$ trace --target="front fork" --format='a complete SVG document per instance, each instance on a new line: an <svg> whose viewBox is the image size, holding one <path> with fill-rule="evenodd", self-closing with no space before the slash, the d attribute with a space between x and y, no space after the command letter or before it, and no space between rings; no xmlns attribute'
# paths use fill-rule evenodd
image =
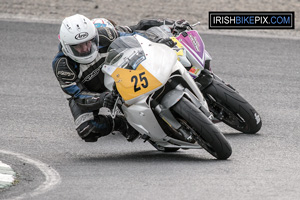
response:
<svg viewBox="0 0 300 200"><path fill-rule="evenodd" d="M223 83L225 85L230 88L237 93L239 93L229 84L228 84L221 79L221 78L216 75L210 70L208 68L204 68L206 69L202 70L198 77L195 80L195 81L198 86L200 90L203 94L205 98L207 98L207 94L205 93L205 89L215 82ZM215 123L217 123L221 121L224 116L223 112L223 108L221 105L221 108L219 112L217 113L211 110L215 110L210 107L214 107L214 106L209 104L207 105L211 108L210 109L214 114L214 116L212 120ZM208 98L207 101L208 102L209 102ZM215 98L214 96L213 98Z"/></svg>
<svg viewBox="0 0 300 200"><path fill-rule="evenodd" d="M201 72L197 78L195 78L195 81L199 88L201 92L210 85L213 81L214 80L224 83L227 86L236 92L237 92L235 88L234 88L229 84L224 81L210 70L210 68L205 68L205 69L201 71Z"/></svg>
<svg viewBox="0 0 300 200"><path fill-rule="evenodd" d="M207 104L203 105L199 100L189 89L185 88L180 84L177 84L172 90L165 94L160 103L156 102L156 100L152 100L151 102L151 106L158 115L173 129L179 132L181 137L183 137L184 140L188 142L194 143L195 142L192 136L191 135L190 131L187 130L185 126L184 126L175 118L170 110L171 107L173 106L184 97L186 97L198 108L210 119L214 118L213 117L213 116L206 107L207 107Z"/></svg>

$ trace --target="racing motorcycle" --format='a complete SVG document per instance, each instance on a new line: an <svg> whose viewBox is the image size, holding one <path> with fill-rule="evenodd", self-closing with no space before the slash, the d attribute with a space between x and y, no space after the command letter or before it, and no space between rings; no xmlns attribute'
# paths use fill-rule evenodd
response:
<svg viewBox="0 0 300 200"><path fill-rule="evenodd" d="M102 68L102 70L105 75L104 81L105 85L114 95L116 99L115 105L111 112L113 118L118 114L123 114L129 124L140 133L140 138L148 142L160 151L169 152L174 152L180 149L204 149L217 159L223 160L229 158L232 152L231 146L219 129L209 118L211 114L208 109L206 102L196 84L183 65L177 59L176 53L170 48L163 44L155 43L139 35L127 36L117 38L108 48L108 54Z"/></svg>
<svg viewBox="0 0 300 200"><path fill-rule="evenodd" d="M147 30L148 34L148 37L153 37L170 38L178 44L173 48L177 53L178 58L194 79L207 102L210 112L213 113L214 118L214 122L223 122L233 128L241 132L249 134L255 134L261 129L262 123L261 117L251 104L240 95L238 91L229 84L224 81L213 72L210 65L212 59L209 53L205 50L205 46L203 41L199 34L193 27L201 23L200 22L189 26L185 30L179 31L175 28L173 33L170 32L170 27L163 25L159 27L153 27Z"/></svg>

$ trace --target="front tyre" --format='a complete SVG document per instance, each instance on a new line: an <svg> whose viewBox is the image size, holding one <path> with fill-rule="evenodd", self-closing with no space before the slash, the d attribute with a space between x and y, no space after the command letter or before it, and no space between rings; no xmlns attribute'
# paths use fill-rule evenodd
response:
<svg viewBox="0 0 300 200"><path fill-rule="evenodd" d="M253 134L257 133L261 129L262 123L260 116L254 108L240 95L236 91L229 87L224 83L220 81L213 79L211 84L206 88L202 92L208 104L210 110L214 115L217 118L226 124L235 129L244 133Z"/></svg>
<svg viewBox="0 0 300 200"><path fill-rule="evenodd" d="M232 150L230 145L224 136L216 126L193 104L186 98L182 98L179 102L172 107L172 110L179 115L179 117L184 119L190 126L194 131L195 135L193 135L194 138L200 146L201 146L217 159L224 160L230 157Z"/></svg>

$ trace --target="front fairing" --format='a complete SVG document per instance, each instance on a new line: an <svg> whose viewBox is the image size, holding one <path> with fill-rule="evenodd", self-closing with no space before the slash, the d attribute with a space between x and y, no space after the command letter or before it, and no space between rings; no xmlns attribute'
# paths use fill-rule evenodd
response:
<svg viewBox="0 0 300 200"><path fill-rule="evenodd" d="M195 67L202 70L203 68L204 70L205 60L205 46L203 41L197 31L193 30L185 32L184 32L180 34L180 35L176 37L179 42L187 49L187 56L191 63L192 63L193 67Z"/></svg>
<svg viewBox="0 0 300 200"><path fill-rule="evenodd" d="M166 45L153 43L150 41L138 35L133 36L127 36L116 39L110 46L108 50L108 55L103 66L104 73L108 74L105 79L105 84L108 89L112 90L113 83L115 82L118 91L124 100L127 101L133 102L133 100L157 90L165 84L169 78L177 59L176 54L169 48ZM111 80L112 77L114 81Z"/></svg>

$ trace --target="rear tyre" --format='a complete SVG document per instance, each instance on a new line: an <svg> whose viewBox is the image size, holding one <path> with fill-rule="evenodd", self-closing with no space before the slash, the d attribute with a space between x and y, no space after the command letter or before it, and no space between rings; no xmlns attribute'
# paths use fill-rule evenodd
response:
<svg viewBox="0 0 300 200"><path fill-rule="evenodd" d="M230 157L232 150L230 145L224 136L216 126L193 104L186 98L182 98L179 102L172 107L172 110L176 113L187 122L194 131L192 131L194 135L193 136L197 143L201 146L217 159L224 160Z"/></svg>
<svg viewBox="0 0 300 200"><path fill-rule="evenodd" d="M206 88L202 92L208 104L210 110L214 115L218 119L233 128L244 133L253 134L257 133L261 129L262 123L260 116L254 108L240 95L234 90L222 82L217 80L213 80L211 84Z"/></svg>

